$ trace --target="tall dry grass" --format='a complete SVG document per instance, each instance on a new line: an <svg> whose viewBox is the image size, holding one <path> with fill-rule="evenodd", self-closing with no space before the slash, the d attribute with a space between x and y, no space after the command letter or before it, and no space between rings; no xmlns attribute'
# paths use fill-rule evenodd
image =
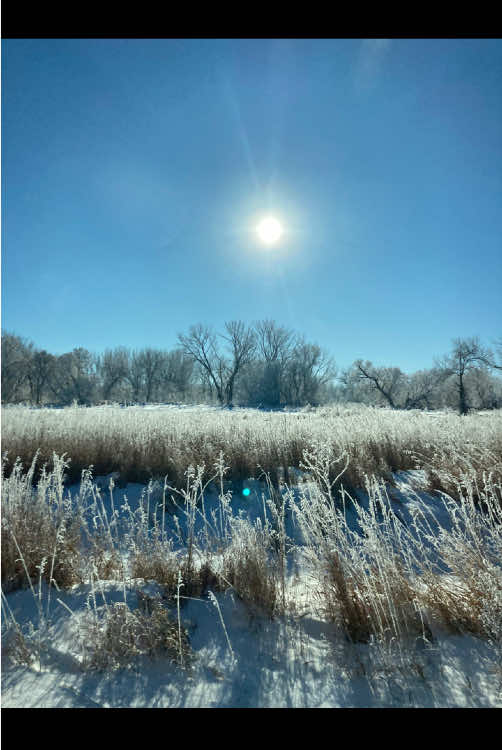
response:
<svg viewBox="0 0 502 750"><path fill-rule="evenodd" d="M502 445L502 410L460 417L456 414L402 411L355 405L326 407L295 412L262 412L250 409L223 410L215 409L158 409L103 407L34 410L26 407L3 407L2 412L2 451L7 454L5 472L9 474L17 457L28 468L38 450L39 464L51 466L53 454L66 454L71 460L67 472L70 481L78 481L83 470L91 466L95 476L118 471L122 483L168 477L170 485L182 488L185 484L185 471L188 466L213 466L222 451L228 468L227 480L237 481L267 473L276 488L282 479L292 483L304 457L305 449L317 450L319 445L327 446L332 455L346 455L349 463L343 477L346 489L364 487L366 474L391 480L392 472L419 467L426 469L431 488L453 492L456 479L465 468L477 467L478 480L482 469L501 477ZM446 467L452 476L441 473ZM487 465L488 451L492 457Z"/></svg>
<svg viewBox="0 0 502 750"><path fill-rule="evenodd" d="M80 520L71 496L65 492L64 482L67 463L64 457L53 456L53 470L49 471L43 465L35 489L33 483L37 460L36 454L28 470L24 472L20 459L14 463L9 477L4 477L4 463L2 463L1 542L1 577L3 590L11 590L36 581L40 578L48 583L54 583L62 588L80 581L81 554L80 531Z"/></svg>
<svg viewBox="0 0 502 750"><path fill-rule="evenodd" d="M200 439L210 463L193 463L161 484L149 482L136 512L125 501L119 508L113 503L114 482L108 486L109 504L89 469L84 469L77 494L64 484L69 460L53 454L51 467L37 471L33 460L26 471L18 459L2 479L2 591L29 584L36 598L42 582L61 588L83 581L147 579L163 585L165 604L155 603L147 612L133 611L127 605L95 610L88 623L86 662L89 668L109 668L130 663L116 635L123 632L127 651L137 655L155 655L159 649L184 664L188 658L188 646L180 618L184 597L214 597L214 591L231 588L253 613L273 617L289 612L287 574L289 562L305 563L313 583L307 593L311 604L352 642L376 643L387 655L405 643L431 643L435 627L470 633L493 642L502 653L502 483L499 471L500 414L461 417L358 410L327 410L296 415L284 428L283 415L274 415L266 431L261 415L212 413L195 426L178 415L162 431L158 417L134 412L133 417L169 435L181 461L183 444L180 436L201 429L211 448ZM267 477L265 457L286 451L289 429L297 447L306 442L297 461L304 479L295 486L269 480L263 495L263 519L252 520L234 513L230 485L233 458L248 448L262 463L256 469ZM404 467L415 466L419 451L427 474L452 492L440 494L444 519L441 524L427 514L417 493L407 525L393 509L385 479L402 457ZM9 639L19 660L32 653L23 633L11 617ZM285 536L285 516L290 513L302 535L294 542ZM90 427L85 421L93 410L73 410L84 415L80 428L70 420L74 438ZM116 440L131 436L134 423L127 415ZM367 503L357 502L351 486L363 487ZM213 450L234 440L230 458ZM217 505L207 506L208 490L217 490ZM266 454L265 447L272 445L276 453Z"/></svg>
<svg viewBox="0 0 502 750"><path fill-rule="evenodd" d="M368 503L365 508L341 489L341 502L335 502L329 482L328 464L316 455L317 480L300 488L298 492L288 491L290 503L305 540L304 554L317 581L316 594L322 613L341 628L350 641L375 641L385 645L413 640L430 641L433 625L458 633L470 633L489 640L502 648L502 484L486 473L480 486L472 476L470 485L453 498L440 492L442 511L439 517L430 516L421 505L419 495L410 490L418 502L412 508L411 519L406 526L391 504L385 483L377 477L367 477L366 488Z"/></svg>

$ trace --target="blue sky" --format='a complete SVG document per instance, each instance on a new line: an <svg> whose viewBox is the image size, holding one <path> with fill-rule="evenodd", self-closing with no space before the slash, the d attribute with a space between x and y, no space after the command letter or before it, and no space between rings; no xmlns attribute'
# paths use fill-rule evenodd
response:
<svg viewBox="0 0 502 750"><path fill-rule="evenodd" d="M220 39L26 39L2 39L2 326L57 354L81 345L97 353L113 346L172 348L192 323L205 322L221 330L225 320L273 318L327 348L341 367L360 357L410 371L431 366L434 356L448 351L452 337L479 335L488 344L502 333L502 40L374 39ZM275 214L286 228L279 246L266 251L253 230L263 214Z"/></svg>

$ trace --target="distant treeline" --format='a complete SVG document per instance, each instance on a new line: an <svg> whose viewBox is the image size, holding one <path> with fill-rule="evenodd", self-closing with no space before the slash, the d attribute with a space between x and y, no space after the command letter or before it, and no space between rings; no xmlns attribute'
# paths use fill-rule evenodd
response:
<svg viewBox="0 0 502 750"><path fill-rule="evenodd" d="M2 332L1 351L1 403L30 403L34 405L92 405L105 402L135 403L202 402L270 408L311 405L333 402L356 402L402 409L433 409L454 408L464 415L471 409L502 409L502 339L495 343L495 351L481 344L479 338L455 339L449 352L430 369L407 374L396 367L376 367L370 361L356 360L350 368L339 371L328 352L293 331L270 320L264 320L249 326L240 321L227 322L220 334L203 324L192 326L186 334L179 334L177 347L172 350L150 348L134 349L119 346L96 355L81 346L61 355L53 355L12 332Z"/></svg>

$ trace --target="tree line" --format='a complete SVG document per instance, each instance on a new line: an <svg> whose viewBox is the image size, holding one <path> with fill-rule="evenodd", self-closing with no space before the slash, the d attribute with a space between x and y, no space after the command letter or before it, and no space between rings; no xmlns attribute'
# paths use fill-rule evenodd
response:
<svg viewBox="0 0 502 750"><path fill-rule="evenodd" d="M376 367L369 361L357 360L340 375L338 389L340 400L369 403L384 404L396 409L434 409L455 408L462 416L472 409L502 409L502 379L495 374L502 370L502 338L495 343L495 351L483 345L478 337L453 339L450 352L441 357L435 359L434 367L406 375L398 367Z"/></svg>
<svg viewBox="0 0 502 750"><path fill-rule="evenodd" d="M267 408L312 405L334 402L356 402L374 405L386 405L396 409L429 409L454 408L464 415L471 409L502 408L502 380L497 376L502 367L502 339L495 343L495 351L483 345L478 338L454 339L450 353L436 360L433 368L408 374L395 367L376 367L370 361L356 360L350 367L340 371L327 351L291 330L271 320L263 320L250 325L237 321L226 322L220 333L205 324L192 325L187 332L178 334L177 345L172 351L152 348L132 349L120 346L96 355L81 346L61 355L53 355L14 333L2 331L1 352L1 375L2 403L29 403L35 405L89 405L107 402L135 403L184 402L205 402L228 406L235 404Z"/></svg>

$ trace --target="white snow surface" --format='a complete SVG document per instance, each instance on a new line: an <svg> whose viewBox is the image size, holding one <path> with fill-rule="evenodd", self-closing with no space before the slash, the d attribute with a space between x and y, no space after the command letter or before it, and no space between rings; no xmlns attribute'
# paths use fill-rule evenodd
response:
<svg viewBox="0 0 502 750"><path fill-rule="evenodd" d="M288 598L295 603L294 613L274 620L252 615L230 590L215 594L226 630L225 634L217 608L208 598L186 600L181 609L181 620L188 632L195 659L190 669L184 669L166 658L143 659L133 668L103 673L82 671L79 632L91 586L83 583L63 592L51 591L50 620L40 661L28 667L15 665L5 657L2 664L1 707L96 708L119 707L143 708L200 707L502 707L502 670L489 643L476 638L435 631L433 642L401 649L384 659L376 645L347 643L307 602L313 599L305 594L313 584L306 567L298 566L288 572ZM390 494L393 504L405 519L413 503L420 503L442 523L440 502L420 489L423 479L421 472L398 472L396 486ZM137 592L162 596L162 586L135 578L126 582L103 581L98 604L126 601L132 609L138 604ZM19 624L38 621L37 606L30 588L9 593L6 599ZM262 485L256 479L243 483L252 490L248 498L235 491L232 503L252 518L262 515ZM126 495L131 508L137 507L144 485L130 484L123 488L114 487L114 502L117 507ZM299 543L294 525L289 518L287 533ZM105 489L110 477L96 478ZM47 589L41 590L46 602Z"/></svg>

